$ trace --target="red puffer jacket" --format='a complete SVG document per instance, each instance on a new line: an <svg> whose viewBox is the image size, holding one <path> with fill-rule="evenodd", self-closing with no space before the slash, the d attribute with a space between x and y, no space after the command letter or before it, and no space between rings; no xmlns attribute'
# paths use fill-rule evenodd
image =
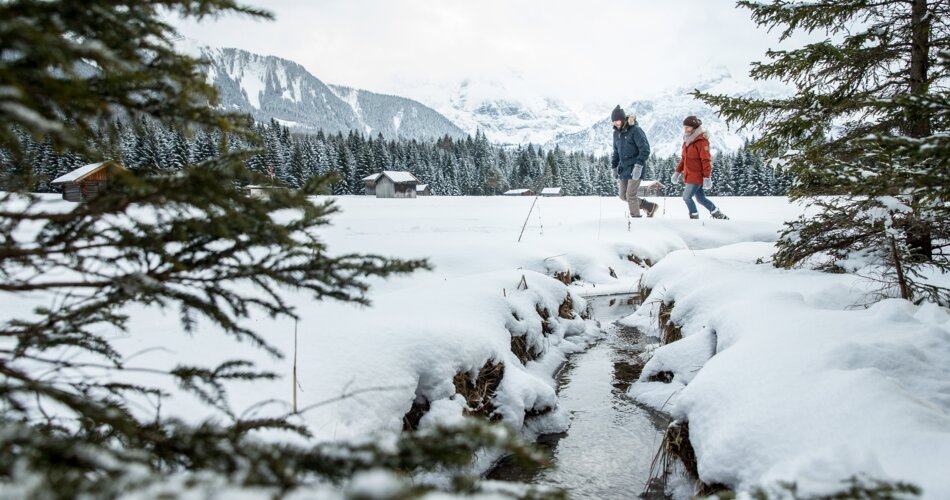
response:
<svg viewBox="0 0 950 500"><path fill-rule="evenodd" d="M682 154L681 159L676 168L676 172L684 172L684 182L688 184L703 184L703 177L710 177L712 168L710 146L706 132L702 132L693 142L688 144L684 142L682 149Z"/></svg>

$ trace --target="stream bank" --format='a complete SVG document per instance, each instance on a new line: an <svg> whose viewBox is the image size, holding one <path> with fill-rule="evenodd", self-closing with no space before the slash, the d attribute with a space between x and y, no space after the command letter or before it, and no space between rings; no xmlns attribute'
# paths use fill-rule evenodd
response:
<svg viewBox="0 0 950 500"><path fill-rule="evenodd" d="M635 403L625 395L626 390L639 376L642 369L638 355L658 341L632 328L616 325L615 321L634 312L638 304L635 294L591 298L592 318L598 320L606 333L604 338L588 350L571 357L557 375L559 405L572 415L571 427L566 433L543 435L537 440L540 446L550 449L554 466L549 468L526 468L512 461L502 460L486 476L491 479L516 481L562 488L575 498L629 499L642 493L649 480L650 466L668 423L666 416Z"/></svg>

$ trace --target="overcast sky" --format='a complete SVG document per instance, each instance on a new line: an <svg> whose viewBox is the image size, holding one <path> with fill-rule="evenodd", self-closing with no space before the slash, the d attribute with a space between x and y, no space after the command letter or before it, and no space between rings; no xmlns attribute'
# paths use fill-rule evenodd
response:
<svg viewBox="0 0 950 500"><path fill-rule="evenodd" d="M777 36L755 26L746 10L735 9L734 0L267 0L244 0L248 4L263 7L276 14L276 21L262 22L233 17L199 24L176 22L182 34L201 43L222 47L235 47L294 60L325 82L420 98L424 86L456 84L464 79L504 81L516 74L540 94L577 102L632 101L674 86L694 83L697 73L722 65L738 77L747 74L750 61L762 60L768 48L778 48Z"/></svg>

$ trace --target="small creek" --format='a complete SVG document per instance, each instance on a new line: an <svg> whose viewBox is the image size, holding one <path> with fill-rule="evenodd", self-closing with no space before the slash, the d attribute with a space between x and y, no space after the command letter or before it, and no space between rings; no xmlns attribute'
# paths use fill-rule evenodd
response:
<svg viewBox="0 0 950 500"><path fill-rule="evenodd" d="M657 339L643 336L639 331L616 324L617 319L635 312L637 305L631 295L592 298L593 318L599 321L607 336L585 352L572 356L558 374L559 404L572 415L571 428L565 433L540 436L538 444L551 450L554 467L541 469L526 468L513 461L503 460L488 474L487 478L559 487L567 491L572 498L625 499L635 498L642 493L649 479L650 465L668 421L664 416L639 405L625 396L626 389L639 377L642 367L638 363L638 354Z"/></svg>

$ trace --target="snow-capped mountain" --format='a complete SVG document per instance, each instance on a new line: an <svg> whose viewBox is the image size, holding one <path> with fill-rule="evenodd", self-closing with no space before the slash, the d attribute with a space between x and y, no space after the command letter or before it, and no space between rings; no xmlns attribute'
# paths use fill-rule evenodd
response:
<svg viewBox="0 0 950 500"><path fill-rule="evenodd" d="M248 113L260 121L277 120L295 131L314 132L320 129L332 133L355 130L374 135L379 133L388 138L424 139L444 136L465 137L466 133L439 113L416 101L400 97L384 95L347 87L327 85L297 63L276 57L258 55L240 49L199 47L195 51L210 63L207 74L208 81L218 87L221 105L228 109Z"/></svg>
<svg viewBox="0 0 950 500"><path fill-rule="evenodd" d="M417 87L409 90L410 94L452 120L467 132L474 135L477 130L481 130L491 142L502 145L535 144L545 144L551 141L560 133L566 130L577 131L590 123L581 119L579 114L560 100L539 95L519 74L509 74L502 79L490 80L467 79L456 85L434 86L426 88Z"/></svg>
<svg viewBox="0 0 950 500"><path fill-rule="evenodd" d="M730 129L723 120L718 117L714 109L704 103L693 98L690 94L693 89L736 96L763 97L777 96L784 93L783 89L770 86L753 87L739 82L724 70L719 70L703 77L692 85L672 90L647 100L638 100L622 106L627 113L634 113L650 142L652 152L661 157L679 154L682 141L682 121L686 116L695 115L703 121L704 128L708 131L712 148L717 151L734 151L754 136L754 131ZM611 152L612 147L609 114L613 106L605 106L602 118L585 129L576 131L565 130L548 143L548 148L558 144L562 149L586 151L603 154Z"/></svg>
<svg viewBox="0 0 950 500"><path fill-rule="evenodd" d="M519 75L511 74L497 80L466 80L454 86L438 86L408 91L420 101L336 85L327 85L296 62L272 56L264 56L238 49L185 45L184 49L209 61L207 79L219 89L221 104L229 109L248 113L260 121L277 120L298 132L314 132L319 129L333 133L354 130L373 135L379 133L388 138L426 139L444 136L461 137L481 131L494 143L504 145L533 144L604 155L611 151L611 127L608 117L615 103L571 103L541 95ZM621 105L629 112L635 113L650 142L654 154L663 157L678 154L680 149L683 117L691 114L702 118L714 150L733 151L753 136L753 132L730 130L709 106L692 98L689 93L694 89L734 95L768 97L784 94L780 88L742 84L723 69L716 69L708 74L698 76L695 82L659 95Z"/></svg>
<svg viewBox="0 0 950 500"><path fill-rule="evenodd" d="M451 119L470 134L480 128L492 142L503 144L539 144L551 149L556 145L566 150L605 154L611 152L611 127L608 116L616 103L598 103L570 104L554 98L539 95L516 75L504 82L477 82L466 80L453 89L432 88L413 93L421 100ZM678 154L682 138L682 119L691 114L700 117L709 133L713 149L721 151L735 151L754 134L749 131L730 130L709 106L691 97L690 93L694 89L734 95L768 96L782 92L772 87L746 85L739 82L723 69L716 69L705 75L699 75L693 83L650 98L621 104L627 112L634 112L650 141L653 151L660 157Z"/></svg>

